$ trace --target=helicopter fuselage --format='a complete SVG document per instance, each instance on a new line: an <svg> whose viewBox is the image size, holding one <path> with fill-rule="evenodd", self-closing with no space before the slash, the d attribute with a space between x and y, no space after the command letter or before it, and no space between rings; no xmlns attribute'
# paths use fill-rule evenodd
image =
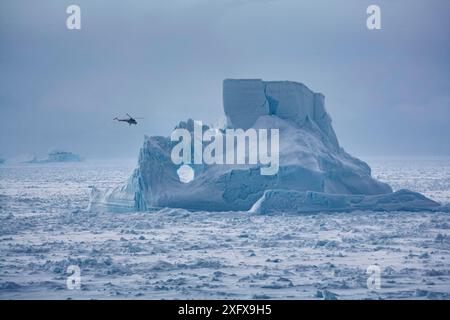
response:
<svg viewBox="0 0 450 320"><path fill-rule="evenodd" d="M126 122L130 125L137 125L137 121L135 119L131 118L127 119L122 119L116 118L113 120L116 120L122 122Z"/></svg>

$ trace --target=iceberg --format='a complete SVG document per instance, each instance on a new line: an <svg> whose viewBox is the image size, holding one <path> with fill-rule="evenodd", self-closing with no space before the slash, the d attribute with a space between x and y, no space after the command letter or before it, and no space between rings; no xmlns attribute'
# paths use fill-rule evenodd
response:
<svg viewBox="0 0 450 320"><path fill-rule="evenodd" d="M4 164L5 163L5 159L1 158L0 159L0 164Z"/></svg>
<svg viewBox="0 0 450 320"><path fill-rule="evenodd" d="M223 132L228 128L251 129L279 129L279 172L274 175L260 175L260 164L208 165L189 162L192 173L189 180L179 176L180 171L185 171L187 164L175 164L171 159L171 152L176 143L167 136L145 136L139 155L138 165L125 185L104 191L93 188L89 209L114 212L133 211L145 211L157 207L181 208L191 210L220 211L248 211L256 213L268 213L274 211L291 211L302 212L362 210L372 208L376 210L392 210L425 208L434 208L440 205L418 194L407 191L394 192L390 186L373 178L370 167L364 162L350 155L340 146L332 125L331 118L325 108L325 98L323 94L314 92L303 84L290 81L265 81L258 79L226 79L223 83L223 104L226 121L225 127L214 129ZM195 122L190 119L178 124L174 129L187 129L193 139ZM211 128L206 125L202 125L203 132Z"/></svg>
<svg viewBox="0 0 450 320"><path fill-rule="evenodd" d="M29 163L43 163L64 162L79 162L82 160L80 156L71 152L55 150L56 151L53 151L49 152L47 158L43 159L39 159L36 157L26 162Z"/></svg>

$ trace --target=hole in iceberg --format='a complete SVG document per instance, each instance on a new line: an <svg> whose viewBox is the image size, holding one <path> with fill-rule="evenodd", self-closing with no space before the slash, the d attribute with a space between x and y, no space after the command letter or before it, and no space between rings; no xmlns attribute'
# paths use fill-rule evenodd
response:
<svg viewBox="0 0 450 320"><path fill-rule="evenodd" d="M179 167L177 173L181 183L188 183L192 181L194 178L195 174L194 170L191 166L185 164Z"/></svg>

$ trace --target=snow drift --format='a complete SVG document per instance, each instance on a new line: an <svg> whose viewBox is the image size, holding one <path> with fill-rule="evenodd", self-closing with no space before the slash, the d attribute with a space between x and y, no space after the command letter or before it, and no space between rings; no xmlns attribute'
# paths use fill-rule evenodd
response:
<svg viewBox="0 0 450 320"><path fill-rule="evenodd" d="M279 172L272 176L260 175L259 165L192 165L195 178L189 183L182 183L176 171L181 167L171 161L171 150L176 143L163 136L146 137L140 152L138 166L125 185L104 192L93 187L90 210L123 211L143 211L155 207L169 207L193 210L224 211L248 211L266 213L274 210L303 212L316 211L367 209L371 207L386 210L395 210L406 207L412 210L425 207L436 207L436 203L420 195L405 191L393 194L390 186L371 178L371 168L364 162L351 156L341 148L331 123L331 118L326 111L322 94L313 92L301 83L286 81L267 82L260 80L227 80L223 83L223 102L228 128L278 129L280 136ZM176 128L185 128L193 135L194 120L179 123Z"/></svg>

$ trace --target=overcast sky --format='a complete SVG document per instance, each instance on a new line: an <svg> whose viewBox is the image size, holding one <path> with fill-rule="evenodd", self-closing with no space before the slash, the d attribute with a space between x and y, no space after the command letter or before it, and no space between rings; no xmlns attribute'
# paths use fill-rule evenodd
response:
<svg viewBox="0 0 450 320"><path fill-rule="evenodd" d="M42 0L38 1L2 0L0 4L0 155L6 158L24 154L44 156L51 148L67 149L88 157L136 157L145 135L168 135L178 122L189 118L211 122L222 117L222 81L226 78L261 78L267 80L290 80L302 82L315 91L322 92L341 145L353 155L450 155L450 0L388 0L305 1L295 0L261 1L229 0L155 0L151 1L71 0ZM366 9L371 3L381 6L382 30L369 31L366 26ZM74 3L81 7L81 30L67 30L66 25L66 7ZM143 119L134 127L111 121L116 116L122 116L127 112Z"/></svg>

